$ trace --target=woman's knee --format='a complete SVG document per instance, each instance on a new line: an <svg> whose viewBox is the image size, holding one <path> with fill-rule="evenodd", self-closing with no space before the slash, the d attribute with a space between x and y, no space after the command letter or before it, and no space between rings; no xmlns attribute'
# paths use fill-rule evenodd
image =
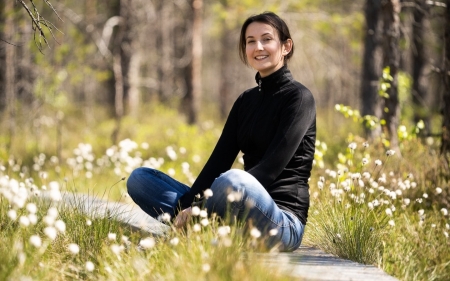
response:
<svg viewBox="0 0 450 281"><path fill-rule="evenodd" d="M236 189L241 189L245 187L249 181L256 180L254 177L245 171L237 169L232 169L220 175L213 183L211 187L211 189L219 189L221 190L226 189L230 189L234 191L238 190Z"/></svg>
<svg viewBox="0 0 450 281"><path fill-rule="evenodd" d="M233 201L241 201L248 192L254 193L250 190L256 186L260 186L259 182L255 179L252 175L245 171L237 169L232 169L220 175L212 184L211 189L213 192L213 199L209 201L217 201L219 202L224 200Z"/></svg>
<svg viewBox="0 0 450 281"><path fill-rule="evenodd" d="M151 168L143 167L139 167L132 171L127 180L126 187L127 185L127 190L130 195L142 189L143 188L145 188L145 184L146 180L149 176L152 169Z"/></svg>

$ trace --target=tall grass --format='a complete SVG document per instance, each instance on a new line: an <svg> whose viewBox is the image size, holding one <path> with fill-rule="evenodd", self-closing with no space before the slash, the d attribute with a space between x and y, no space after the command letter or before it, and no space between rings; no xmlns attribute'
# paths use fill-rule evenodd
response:
<svg viewBox="0 0 450 281"><path fill-rule="evenodd" d="M82 197L78 197L80 201L73 201L69 207L54 201L43 200L32 195L25 200L26 204L21 207L20 196L14 190L14 179L7 184L4 178L1 187L0 215L1 234L0 239L0 280L78 280L257 280L290 280L289 276L279 268L269 266L252 254L260 245L257 237L249 239L241 235L239 226L223 226L213 218L193 219L186 229L178 230L174 228L163 235L155 237L145 232L135 232L115 219L114 210L109 216L102 218L93 218L81 212L84 204Z"/></svg>
<svg viewBox="0 0 450 281"><path fill-rule="evenodd" d="M449 231L448 200L448 179L440 174L446 168L436 163L438 158L433 148L422 143L416 138L402 140L401 156L377 143L370 144L361 139L350 136L347 147L335 157L335 161L322 168L316 167L311 182L311 204L306 243L314 245L339 256L363 263L376 265L403 280L447 280L450 275Z"/></svg>
<svg viewBox="0 0 450 281"><path fill-rule="evenodd" d="M124 178L136 167L145 166L157 168L188 184L193 181L207 159L220 133L222 124L219 120L203 121L200 126L188 126L175 111L158 106L151 106L145 111L153 113L137 118L125 117L120 137L121 143L111 144L109 136L113 126L110 121L91 123L77 115L77 123L68 115L62 120L61 153L57 156L57 143L52 126L38 129L46 138L30 137L30 132L18 132L16 145L9 150L0 144L0 280L17 280L28 276L34 279L135 280L147 279L184 280L284 280L290 278L257 259L253 254L260 238L243 239L238 226L222 224L210 217L204 226L197 220L191 222L185 231L169 231L166 236L151 237L141 232L135 232L113 219L104 219L85 216L77 202L68 209L58 207L58 215L51 221L48 213L57 203L38 199L41 191L53 192L56 200L60 191L72 191L92 194L110 200L132 202L127 195ZM327 126L320 118L315 164L310 181L311 206L304 242L344 258L378 266L403 280L446 280L450 274L449 237L449 192L448 173L440 162L435 145L414 136L401 138L401 155L388 153L383 140L367 143L360 137L351 133L353 124L340 120L339 132ZM56 220L64 221L65 231L56 230ZM33 214L26 208L29 203L36 203L37 211ZM57 234L53 240L49 235L49 227L55 227ZM243 168L239 156L234 166ZM70 250L75 244L80 250L76 253ZM27 196L25 201L20 199L25 192Z"/></svg>

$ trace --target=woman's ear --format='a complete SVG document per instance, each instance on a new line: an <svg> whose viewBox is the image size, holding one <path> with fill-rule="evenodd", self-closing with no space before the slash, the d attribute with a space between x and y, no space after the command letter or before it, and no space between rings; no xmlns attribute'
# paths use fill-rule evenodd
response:
<svg viewBox="0 0 450 281"><path fill-rule="evenodd" d="M282 51L283 55L288 55L292 49L293 43L292 39L287 39L286 42L283 43L283 49Z"/></svg>

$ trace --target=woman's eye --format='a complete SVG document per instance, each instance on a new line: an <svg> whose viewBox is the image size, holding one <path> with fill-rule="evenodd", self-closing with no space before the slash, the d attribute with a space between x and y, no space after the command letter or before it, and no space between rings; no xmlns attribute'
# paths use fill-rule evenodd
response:
<svg viewBox="0 0 450 281"><path fill-rule="evenodd" d="M272 38L265 38L264 41L268 41L272 40Z"/></svg>
<svg viewBox="0 0 450 281"><path fill-rule="evenodd" d="M253 40L251 40L246 43L248 44L256 42Z"/></svg>

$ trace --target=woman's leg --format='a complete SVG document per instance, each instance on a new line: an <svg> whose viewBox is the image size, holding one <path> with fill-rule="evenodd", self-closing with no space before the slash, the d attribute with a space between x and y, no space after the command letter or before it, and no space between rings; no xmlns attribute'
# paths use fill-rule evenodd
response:
<svg viewBox="0 0 450 281"><path fill-rule="evenodd" d="M239 221L245 221L247 225L251 225L260 231L268 249L276 246L282 251L292 251L298 248L301 243L304 231L304 226L296 216L279 208L265 189L253 176L242 170L233 169L223 174L214 181L211 188L213 192L213 196L207 200L206 205L209 212L214 212L225 219L228 216Z"/></svg>
<svg viewBox="0 0 450 281"><path fill-rule="evenodd" d="M164 173L154 169L143 167L134 170L130 175L127 181L127 187L129 195L140 208L146 212L146 213L155 218L164 213L169 213L173 217L180 197L189 191L189 187L186 185L177 181Z"/></svg>

